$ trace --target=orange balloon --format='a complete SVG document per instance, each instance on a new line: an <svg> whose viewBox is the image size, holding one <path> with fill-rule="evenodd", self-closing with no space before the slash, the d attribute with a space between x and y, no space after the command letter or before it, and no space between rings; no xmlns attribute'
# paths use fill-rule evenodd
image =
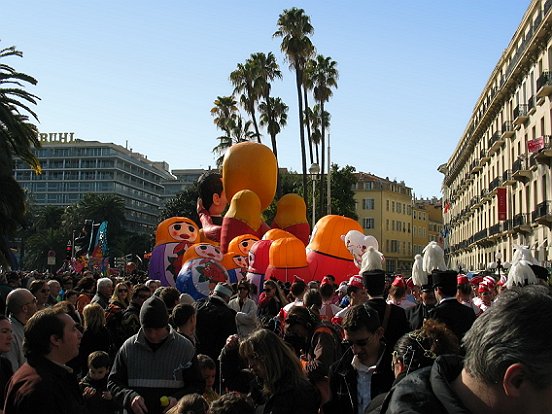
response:
<svg viewBox="0 0 552 414"><path fill-rule="evenodd" d="M343 216L331 215L326 215L317 222L312 233L310 242L307 247L307 249L344 259L352 260L352 256L340 236L351 230L356 230L363 232L361 225L355 220Z"/></svg>
<svg viewBox="0 0 552 414"><path fill-rule="evenodd" d="M243 142L232 146L227 150L224 157L222 169L223 185L227 199L231 200L235 194L242 190L248 189L257 194L261 203L261 209L264 210L269 206L275 196L277 177L277 164L276 159L272 151L265 145L253 142Z"/></svg>
<svg viewBox="0 0 552 414"><path fill-rule="evenodd" d="M163 221L157 226L156 233L156 241L155 246L168 243L173 243L188 242L190 245L198 242L200 238L199 232L199 228L193 220L183 217L172 217Z"/></svg>
<svg viewBox="0 0 552 414"><path fill-rule="evenodd" d="M302 241L295 237L288 237L275 240L271 244L269 252L269 264L274 267L279 268L294 268L307 266L306 250Z"/></svg>
<svg viewBox="0 0 552 414"><path fill-rule="evenodd" d="M306 204L304 199L297 194L289 193L280 198L277 203L277 211L272 224L280 228L285 228L294 225L308 222L306 215Z"/></svg>
<svg viewBox="0 0 552 414"><path fill-rule="evenodd" d="M269 230L263 235L262 239L265 240L275 240L288 237L295 237L294 235L284 230L278 228L274 228Z"/></svg>

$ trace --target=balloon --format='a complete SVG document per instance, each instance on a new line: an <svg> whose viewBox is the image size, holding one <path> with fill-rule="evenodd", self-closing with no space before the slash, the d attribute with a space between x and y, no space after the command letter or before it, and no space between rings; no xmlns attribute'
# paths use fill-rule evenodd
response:
<svg viewBox="0 0 552 414"><path fill-rule="evenodd" d="M196 301L208 297L210 292L218 282L227 282L228 276L225 270L219 262L211 258L197 257L186 261L183 265L176 280L176 288L182 293L186 293L193 297Z"/></svg>
<svg viewBox="0 0 552 414"><path fill-rule="evenodd" d="M250 234L259 239L262 235L261 224L262 226L261 208L258 196L253 192L249 190L241 190L232 197L229 208L223 220L221 236L221 247L223 252L227 252L230 241L239 236L246 234Z"/></svg>
<svg viewBox="0 0 552 414"><path fill-rule="evenodd" d="M262 144L251 142L243 142L231 146L226 152L224 157L222 169L223 185L227 199L231 200L235 194L242 190L247 189L253 192L258 196L260 201L261 211L265 210L271 203L275 195L277 178L277 164L276 159L272 151L266 146Z"/></svg>
<svg viewBox="0 0 552 414"><path fill-rule="evenodd" d="M307 282L311 280L310 272L308 266L304 245L301 240L295 237L288 237L275 240L271 244L269 252L269 265L266 271L265 277L268 278L274 277L284 282L293 280L293 276L298 276Z"/></svg>
<svg viewBox="0 0 552 414"><path fill-rule="evenodd" d="M271 227L283 229L291 233L302 241L306 247L309 241L310 229L306 215L306 205L304 199L297 194L290 193L283 196L278 200L276 208L278 208Z"/></svg>
<svg viewBox="0 0 552 414"><path fill-rule="evenodd" d="M374 247L375 250L379 250L378 243L377 239L370 235L364 235L361 231L355 230L349 230L346 235L341 235L341 238L344 242L346 247L354 258L355 265L360 269L362 265L362 256L366 251L369 246Z"/></svg>
<svg viewBox="0 0 552 414"><path fill-rule="evenodd" d="M273 241L271 240L261 240L254 243L249 252L249 265L246 276L249 283L255 285L257 288L257 294L251 294L252 299L257 300L258 295L262 290L266 270L269 264L269 253L270 247Z"/></svg>

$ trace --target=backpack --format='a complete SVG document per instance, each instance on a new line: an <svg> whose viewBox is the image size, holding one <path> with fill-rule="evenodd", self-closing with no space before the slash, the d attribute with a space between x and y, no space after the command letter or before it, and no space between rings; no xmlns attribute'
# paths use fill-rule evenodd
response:
<svg viewBox="0 0 552 414"><path fill-rule="evenodd" d="M125 309L116 304L110 303L105 311L106 327L110 335L116 349L120 347L126 338L125 337L125 333L122 324L123 314Z"/></svg>
<svg viewBox="0 0 552 414"><path fill-rule="evenodd" d="M332 335L334 341L335 349L338 350L338 360L348 348L343 344L343 340L344 336L342 328L338 325L327 321L321 321L317 327L314 332L313 337L318 333L326 333Z"/></svg>

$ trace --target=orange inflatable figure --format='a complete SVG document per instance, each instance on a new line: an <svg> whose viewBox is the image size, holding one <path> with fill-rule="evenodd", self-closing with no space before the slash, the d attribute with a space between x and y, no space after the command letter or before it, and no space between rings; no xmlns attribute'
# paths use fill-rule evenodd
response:
<svg viewBox="0 0 552 414"><path fill-rule="evenodd" d="M330 274L334 275L337 283L348 280L350 276L358 273L358 269L355 265L352 255L341 238L341 236L351 230L357 230L362 232L362 226L356 221L346 217L334 215L328 215L321 218L316 224L312 233L310 242L307 247L307 259L311 273L312 278L316 280L321 280L325 275Z"/></svg>
<svg viewBox="0 0 552 414"><path fill-rule="evenodd" d="M260 239L252 234L246 234L234 238L230 243L228 247L228 252L224 254L223 265L227 271L230 284L236 283L245 278L247 272L249 252L254 243Z"/></svg>
<svg viewBox="0 0 552 414"><path fill-rule="evenodd" d="M277 203L277 212L272 223L272 227L285 230L293 235L303 242L304 246L308 245L310 233L310 227L306 215L306 205L304 199L297 194L286 194L279 199Z"/></svg>
<svg viewBox="0 0 552 414"><path fill-rule="evenodd" d="M302 241L295 237L287 237L274 240L270 246L269 255L269 265L266 271L265 278L275 278L285 282L294 280L295 275L307 282L312 280L307 260L305 247Z"/></svg>

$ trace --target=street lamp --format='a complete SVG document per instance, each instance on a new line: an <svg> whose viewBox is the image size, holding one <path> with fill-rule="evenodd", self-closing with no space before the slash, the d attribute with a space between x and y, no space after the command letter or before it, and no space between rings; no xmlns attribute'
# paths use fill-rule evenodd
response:
<svg viewBox="0 0 552 414"><path fill-rule="evenodd" d="M500 252L496 252L495 255L495 260L497 261L490 262L492 263L488 266L494 270L495 268L497 272L497 273L499 280L501 277L501 269L503 269L505 268L502 263L501 261L502 259L502 255Z"/></svg>
<svg viewBox="0 0 552 414"><path fill-rule="evenodd" d="M316 183L317 177L320 172L320 168L318 164L316 163L312 163L309 169L309 172L311 176L312 180L312 227L314 227L315 223L315 197Z"/></svg>

